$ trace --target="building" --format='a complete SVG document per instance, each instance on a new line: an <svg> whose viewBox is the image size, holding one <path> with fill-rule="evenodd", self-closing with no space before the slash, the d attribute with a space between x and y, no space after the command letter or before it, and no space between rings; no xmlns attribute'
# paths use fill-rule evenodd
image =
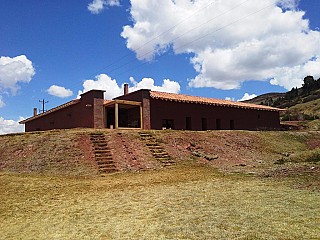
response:
<svg viewBox="0 0 320 240"><path fill-rule="evenodd" d="M82 128L111 128L164 129L197 130L241 129L246 130L273 129L280 129L280 123L279 113L281 109L266 106L216 99L169 93L160 92L143 89L128 94L128 85L125 85L124 95L118 97L111 100L103 100L104 91L98 90L92 90L81 95L80 99L74 100L59 106L41 114L35 114L31 117L20 122L21 124L25 124L25 132L55 129Z"/></svg>

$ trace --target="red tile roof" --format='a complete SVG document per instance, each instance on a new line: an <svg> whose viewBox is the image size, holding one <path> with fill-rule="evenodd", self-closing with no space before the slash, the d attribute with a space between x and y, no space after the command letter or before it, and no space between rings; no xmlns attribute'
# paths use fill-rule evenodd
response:
<svg viewBox="0 0 320 240"><path fill-rule="evenodd" d="M67 107L75 104L81 101L79 100L81 99L75 99L77 100L73 100L61 105L51 109L43 113L31 117L26 119L19 122L21 124L25 124L25 123L38 118L41 117L42 117L51 113Z"/></svg>
<svg viewBox="0 0 320 240"><path fill-rule="evenodd" d="M220 106L237 108L252 109L262 110L273 111L283 111L283 109L275 108L262 105L251 104L247 103L224 100L212 98L208 98L195 96L185 95L181 94L169 93L154 91L150 91L150 97L154 99L159 99L169 101L181 102L186 103L195 103L200 104L211 105Z"/></svg>

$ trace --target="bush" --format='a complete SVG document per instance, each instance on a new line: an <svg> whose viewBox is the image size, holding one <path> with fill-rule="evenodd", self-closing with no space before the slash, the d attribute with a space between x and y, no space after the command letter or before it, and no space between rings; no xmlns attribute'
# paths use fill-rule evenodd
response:
<svg viewBox="0 0 320 240"><path fill-rule="evenodd" d="M290 156L287 160L289 162L319 162L320 160L320 149L313 149L315 150L310 150L306 151L296 154Z"/></svg>

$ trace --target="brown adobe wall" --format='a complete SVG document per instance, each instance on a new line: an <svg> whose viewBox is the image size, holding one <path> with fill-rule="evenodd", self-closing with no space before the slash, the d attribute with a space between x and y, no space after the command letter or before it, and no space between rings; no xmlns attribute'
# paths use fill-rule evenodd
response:
<svg viewBox="0 0 320 240"><path fill-rule="evenodd" d="M85 128L104 127L103 118L103 91L90 91L90 92L83 94L79 102L70 106L63 108L25 123L25 132L35 131L39 131L55 129L60 129L81 128ZM95 112L97 115L94 119L94 114Z"/></svg>
<svg viewBox="0 0 320 240"><path fill-rule="evenodd" d="M200 104L184 103L154 99L150 99L151 129L162 129L162 119L170 119L174 120L174 129L186 129L186 116L191 118L191 130L211 130L218 129L216 119L220 119L220 129L232 129L230 121L233 120L234 129L250 130L265 129L279 129L280 127L279 113L274 111L265 111L259 110L224 107ZM202 118L206 118L206 129L202 129Z"/></svg>
<svg viewBox="0 0 320 240"><path fill-rule="evenodd" d="M94 103L93 108L94 108L93 113L93 127L96 128L105 128L106 126L105 122L104 121L104 99L94 99Z"/></svg>

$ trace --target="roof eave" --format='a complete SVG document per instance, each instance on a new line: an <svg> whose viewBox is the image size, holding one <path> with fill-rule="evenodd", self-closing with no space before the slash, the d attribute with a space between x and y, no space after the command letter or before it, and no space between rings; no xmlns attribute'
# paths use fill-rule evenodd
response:
<svg viewBox="0 0 320 240"><path fill-rule="evenodd" d="M19 122L19 124L24 124L31 121L42 117L52 113L68 107L78 103L81 101L78 99L74 99L76 100L72 100L64 104L58 106L49 110L46 112L33 116Z"/></svg>
<svg viewBox="0 0 320 240"><path fill-rule="evenodd" d="M248 104L247 106L243 106L234 104L228 104L216 103L210 102L212 103L207 102L203 102L193 101L185 99L176 99L168 98L160 96L155 96L151 95L151 98L156 99L168 101L180 102L187 103L191 103L209 105L225 107L240 108L245 109L249 109L265 111L274 111L279 112L286 111L285 109L275 108L264 106L266 107L260 107L260 105L256 105ZM155 92L157 91L152 91Z"/></svg>

